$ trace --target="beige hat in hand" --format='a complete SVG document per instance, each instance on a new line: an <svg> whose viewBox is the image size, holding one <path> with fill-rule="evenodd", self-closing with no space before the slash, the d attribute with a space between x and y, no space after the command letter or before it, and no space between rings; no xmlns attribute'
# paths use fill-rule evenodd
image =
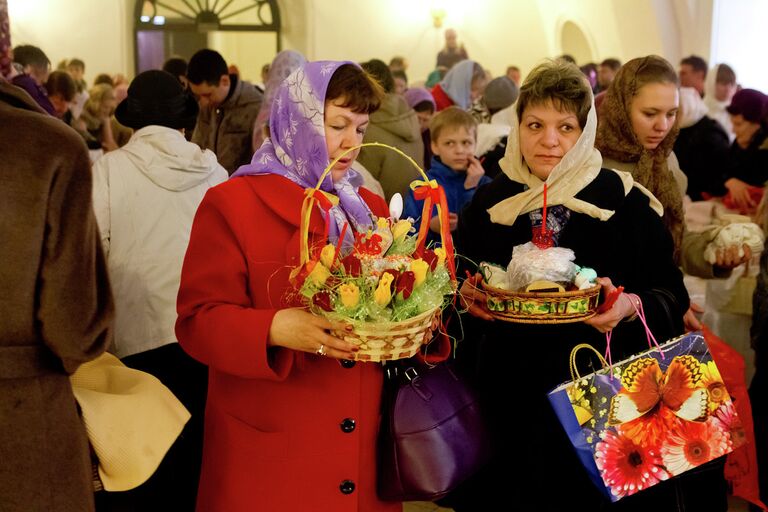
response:
<svg viewBox="0 0 768 512"><path fill-rule="evenodd" d="M189 413L179 400L155 377L147 373L127 367L112 354L104 353L99 358L84 364L70 377L74 394L81 408L84 422L90 442L99 460L98 472L105 489L109 491L123 491L135 488L145 482L154 472L190 417Z"/></svg>

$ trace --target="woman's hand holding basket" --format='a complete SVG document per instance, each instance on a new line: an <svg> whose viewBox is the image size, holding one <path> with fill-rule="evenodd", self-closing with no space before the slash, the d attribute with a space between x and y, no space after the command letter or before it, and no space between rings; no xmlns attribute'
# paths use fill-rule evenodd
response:
<svg viewBox="0 0 768 512"><path fill-rule="evenodd" d="M312 314L301 308L289 308L280 310L276 313L270 326L268 344L270 346L280 346L294 350L322 355L337 359L355 359L355 353L359 350L357 346L330 335L327 331L334 330L343 331L352 329L351 325L330 321L324 317Z"/></svg>
<svg viewBox="0 0 768 512"><path fill-rule="evenodd" d="M480 273L476 273L475 275L467 278L462 285L459 291L459 297L464 308L472 315L484 320L493 321L494 317L490 314L486 308L487 299L486 294L483 290L478 287L483 278Z"/></svg>

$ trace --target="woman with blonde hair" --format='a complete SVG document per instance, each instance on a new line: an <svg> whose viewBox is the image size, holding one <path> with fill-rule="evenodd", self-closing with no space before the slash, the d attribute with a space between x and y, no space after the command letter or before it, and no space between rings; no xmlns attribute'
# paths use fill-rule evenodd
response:
<svg viewBox="0 0 768 512"><path fill-rule="evenodd" d="M84 106L82 113L73 123L74 127L89 141L98 141L105 151L110 151L118 148L111 127L110 118L117 105L112 85L106 84L96 84L88 91L89 97Z"/></svg>

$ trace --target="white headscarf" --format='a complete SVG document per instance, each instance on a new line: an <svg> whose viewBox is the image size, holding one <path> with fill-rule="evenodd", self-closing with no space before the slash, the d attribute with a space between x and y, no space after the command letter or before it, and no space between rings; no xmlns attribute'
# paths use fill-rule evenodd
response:
<svg viewBox="0 0 768 512"><path fill-rule="evenodd" d="M593 98L585 127L576 143L552 170L547 179L547 202L549 206L562 204L569 209L603 221L609 220L615 211L600 208L590 203L576 198L576 194L590 184L600 172L602 165L602 156L594 146L597 124L597 118ZM528 186L527 190L501 201L488 210L492 222L504 225L512 225L520 215L542 208L544 182L534 175L524 161L520 147L519 129L520 125L515 106L510 113L512 125L504 158L500 162L500 167L511 180ZM634 185L649 197L651 207L661 216L663 209L658 200L646 189L635 182L629 173L613 170L622 181L626 196Z"/></svg>
<svg viewBox="0 0 768 512"><path fill-rule="evenodd" d="M688 87L682 87L679 89L680 105L680 116L681 114L680 125L681 128L687 128L695 124L707 115L709 109L701 97L696 89Z"/></svg>

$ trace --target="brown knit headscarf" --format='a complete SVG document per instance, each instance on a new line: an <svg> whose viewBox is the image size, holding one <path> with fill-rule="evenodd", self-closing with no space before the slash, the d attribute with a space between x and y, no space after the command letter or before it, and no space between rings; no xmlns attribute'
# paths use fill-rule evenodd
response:
<svg viewBox="0 0 768 512"><path fill-rule="evenodd" d="M658 56L653 55L642 58L633 59L622 66L609 87L599 111L599 120L595 145L603 156L621 162L636 162L633 178L652 192L664 207L663 219L673 238L675 249L675 261L679 261L679 255L684 227L684 218L682 197L676 181L667 164L667 159L670 154L679 131L679 113L672 128L656 149L652 151L646 150L638 140L632 128L630 113L632 100L643 86L652 83L677 83L674 68L664 59Z"/></svg>

